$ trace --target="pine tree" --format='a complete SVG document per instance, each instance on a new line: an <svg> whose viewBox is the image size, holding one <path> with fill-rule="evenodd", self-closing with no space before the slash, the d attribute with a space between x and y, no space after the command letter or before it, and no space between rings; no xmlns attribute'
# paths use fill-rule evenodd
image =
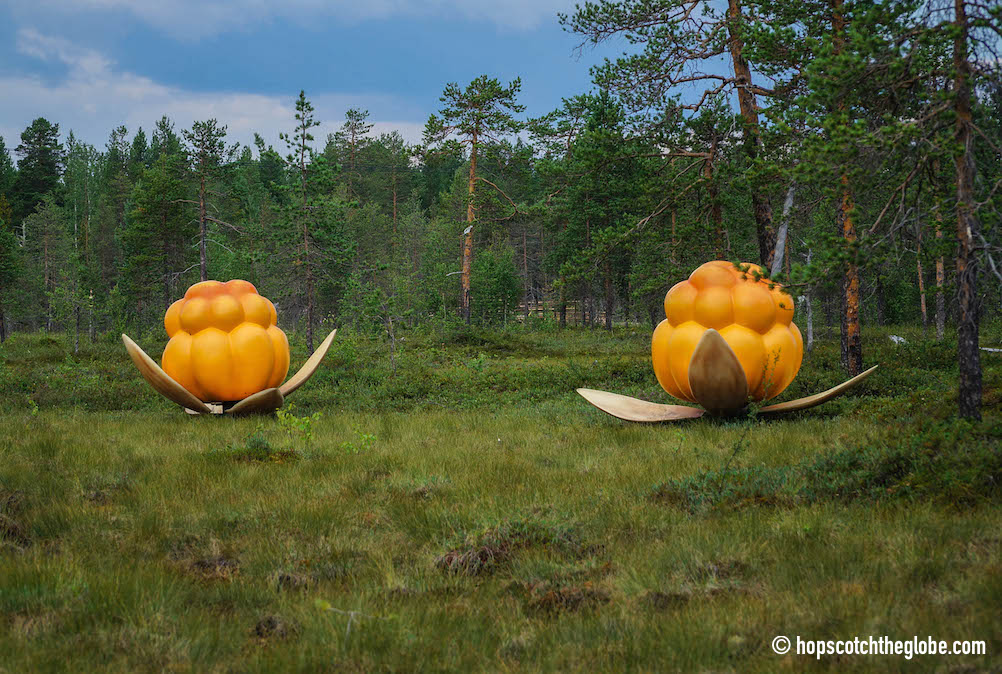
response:
<svg viewBox="0 0 1002 674"><path fill-rule="evenodd" d="M146 135L142 128L140 127L133 138L130 150L128 169L131 183L137 181L143 171L149 166L150 156L150 149L148 146Z"/></svg>
<svg viewBox="0 0 1002 674"><path fill-rule="evenodd" d="M258 179L267 189L273 201L277 204L283 204L288 195L281 188L287 184L287 178L284 161L280 154L270 144L266 147L264 139L255 132L254 139L255 146L258 152Z"/></svg>
<svg viewBox="0 0 1002 674"><path fill-rule="evenodd" d="M973 18L983 30L987 22L984 13L984 5L966 0L954 0L952 31L953 37L952 51L953 65L952 111L955 119L953 156L955 168L957 252L956 265L959 301L958 330L958 361L960 373L958 404L960 417L981 419L982 383L979 344L980 307L977 294L978 274L978 258L975 250L980 244L980 224L977 212L975 194L975 133L972 114L972 93L977 83L971 56L972 47L977 37L972 25ZM996 8L995 20L1002 19L1002 13ZM1002 33L996 23L995 33Z"/></svg>
<svg viewBox="0 0 1002 674"><path fill-rule="evenodd" d="M13 224L13 212L5 195L0 194L0 344L8 337L6 309L7 297L14 285L19 275L18 246Z"/></svg>
<svg viewBox="0 0 1002 674"><path fill-rule="evenodd" d="M197 208L199 228L199 258L200 279L204 281L208 280L208 254L207 245L210 239L208 226L210 222L232 228L233 226L209 214L209 209L218 210L210 200L212 196L220 196L213 189L214 183L220 174L224 160L235 152L235 146L229 149L224 143L228 127L219 125L215 118L204 121L196 121L190 130L183 131L184 138L189 143L193 177L197 185Z"/></svg>
<svg viewBox="0 0 1002 674"><path fill-rule="evenodd" d="M349 198L357 198L356 187L361 177L359 170L359 156L370 140L368 135L374 126L367 121L370 112L357 108L349 108L345 114L345 121L337 132L327 141L339 150L336 162L345 165L344 175L347 185L347 194Z"/></svg>
<svg viewBox="0 0 1002 674"><path fill-rule="evenodd" d="M71 131L67 139L66 169L63 178L65 189L65 208L72 221L73 261L75 267L73 295L74 309L74 350L79 351L79 337L85 306L89 306L96 278L96 266L92 252L91 229L95 214L99 187L98 175L100 158L99 153L92 145L78 141ZM88 320L91 327L90 336L93 341L93 314L88 311Z"/></svg>
<svg viewBox="0 0 1002 674"><path fill-rule="evenodd" d="M466 214L466 228L463 235L460 305L463 319L470 324L471 273L474 243L475 207L476 183L485 180L477 175L478 150L484 143L497 141L503 134L515 134L523 125L512 116L525 110L516 100L522 84L518 78L505 87L496 79L483 75L473 80L464 91L455 83L448 83L440 100L445 104L439 113L430 116L425 129L425 144L441 146L454 136L459 138L458 144L469 147L469 170L467 183L468 199Z"/></svg>
<svg viewBox="0 0 1002 674"><path fill-rule="evenodd" d="M398 131L378 135L360 151L358 159L361 173L355 187L359 200L363 203L376 203L391 217L394 231L397 230L401 207L415 187L417 174L411 167L411 160L415 151L403 138Z"/></svg>
<svg viewBox="0 0 1002 674"><path fill-rule="evenodd" d="M776 237L768 185L753 170L763 150L757 98L773 92L754 83L746 42L754 2L747 6L740 0L727 0L726 8L700 0L599 0L578 5L573 15L560 14L560 20L566 29L582 35L588 43L599 44L619 36L641 49L612 61L608 60L592 70L596 85L616 93L630 113L646 116L647 125L655 127L672 116L671 109L694 113L721 94L732 94L737 98L742 124L742 142L749 161L748 168L760 261L767 268L771 266ZM683 103L673 99L679 87L703 87L695 102ZM722 59L730 60L730 72L721 75L719 65Z"/></svg>
<svg viewBox="0 0 1002 674"><path fill-rule="evenodd" d="M30 270L29 275L37 292L37 300L42 308L42 318L47 332L53 331L56 322L62 318L68 283L72 271L70 263L71 247L68 235L68 225L65 211L57 204L53 194L47 194L37 206L36 211L27 217L24 222L27 235L23 244L25 256Z"/></svg>
<svg viewBox="0 0 1002 674"><path fill-rule="evenodd" d="M324 156L314 152L312 129L320 125L314 116L314 109L302 90L296 102L295 128L291 136L283 132L280 136L290 151L286 158L286 164L295 177L285 189L289 195L285 209L285 221L281 236L284 242L293 246L294 269L300 269L302 288L298 294L305 303L307 346L311 352L314 348L314 328L317 321L317 287L325 279L335 282L339 281L348 247L344 231L344 202L333 195L334 171Z"/></svg>
<svg viewBox="0 0 1002 674"><path fill-rule="evenodd" d="M17 174L11 191L14 222L16 226L22 225L24 218L33 213L46 194L54 192L58 187L63 165L63 148L59 140L59 125L40 117L34 120L21 134L21 142L15 151L19 158ZM23 225L20 236L24 237Z"/></svg>
<svg viewBox="0 0 1002 674"><path fill-rule="evenodd" d="M885 153L876 135L888 120L906 118L916 111L915 96L904 96L887 65L895 61L895 41L900 35L897 27L908 15L907 2L877 5L863 0L808 0L795 7L777 0L762 0L757 24L752 27L754 55L761 67L774 80L773 105L766 113L775 123L776 144L791 147L774 158L776 174L790 173L788 193L791 197L795 185L820 186L835 215L829 244L814 250L817 264L827 278L834 272L839 276L841 362L848 375L855 376L863 371L862 328L862 266L873 261L873 274L878 324L882 319L883 299L879 244L869 242L875 222L864 228L859 224L877 215L859 199L872 200L901 176L896 154Z"/></svg>
<svg viewBox="0 0 1002 674"><path fill-rule="evenodd" d="M5 295L17 277L17 243L14 231L14 218L11 203L11 194L16 177L16 170L1 135L0 138L0 344L7 339L7 328L5 308Z"/></svg>
<svg viewBox="0 0 1002 674"><path fill-rule="evenodd" d="M603 299L606 329L611 329L618 281L625 280L629 263L627 240L639 217L638 211L644 207L644 181L638 156L644 153L639 145L625 137L625 117L622 108L605 92L584 98L586 116L568 151L566 173L574 178L554 198L554 206L567 226L558 235L553 257L559 261L560 285L571 284L584 289L590 324L599 313L594 298L593 282L598 281Z"/></svg>
<svg viewBox="0 0 1002 674"><path fill-rule="evenodd" d="M147 152L147 166L152 165L162 154L175 155L181 155L184 151L182 140L174 130L175 124L165 115L156 123L149 148Z"/></svg>
<svg viewBox="0 0 1002 674"><path fill-rule="evenodd" d="M579 95L568 99L563 99L561 107L541 117L529 120L527 126L534 145L542 156L536 163L536 169L546 187L546 192L538 206L543 214L547 234L556 241L543 261L543 268L551 273L558 273L562 265L568 260L572 249L566 245L568 224L566 209L554 208L554 199L560 195L574 177L570 169L574 152L575 142L587 123L592 95ZM557 310L559 327L566 327L567 317L568 292L566 283L558 283L559 296Z"/></svg>
<svg viewBox="0 0 1002 674"><path fill-rule="evenodd" d="M185 214L184 204L186 191L184 183L186 159L182 155L162 153L150 168L144 170L135 187L132 197L133 209L128 226L121 236L123 252L123 267L119 284L121 293L128 298L130 314L137 323L157 324L177 294L172 291L173 284L191 266L188 241L196 235L192 219Z"/></svg>
<svg viewBox="0 0 1002 674"><path fill-rule="evenodd" d="M119 126L112 130L104 154L100 174L99 200L95 225L90 232L96 271L94 292L96 305L103 305L117 281L121 263L120 246L120 233L125 229L130 208L129 200L132 192L132 185L128 175L128 161L130 145L127 139L127 127Z"/></svg>
<svg viewBox="0 0 1002 674"><path fill-rule="evenodd" d="M1 135L0 138L0 196L5 196L9 202L11 194L16 178L16 169L12 160L9 152Z"/></svg>

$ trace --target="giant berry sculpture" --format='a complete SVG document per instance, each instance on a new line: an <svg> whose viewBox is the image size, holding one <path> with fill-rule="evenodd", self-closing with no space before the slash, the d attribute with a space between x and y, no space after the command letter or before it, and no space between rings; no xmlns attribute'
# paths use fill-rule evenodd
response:
<svg viewBox="0 0 1002 674"><path fill-rule="evenodd" d="M284 404L284 398L304 383L316 370L332 343L336 330L332 331L297 374L282 385L291 362L286 334L277 326L277 313L273 304L258 293L254 285L241 279L226 282L204 281L190 287L183 298L173 303L166 313L164 324L170 339L163 353L163 370L125 334L122 338L130 357L153 388L190 412L198 414L223 413L237 414L273 411Z"/></svg>
<svg viewBox="0 0 1002 674"><path fill-rule="evenodd" d="M187 390L203 401L237 401L268 388L276 387L284 380L289 368L289 346L284 332L277 327L277 314L273 304L257 293L256 288L247 281L233 280L226 283L207 281L192 285L182 298L170 306L165 317L165 328L170 339L163 353L162 364L164 371Z"/></svg>
<svg viewBox="0 0 1002 674"><path fill-rule="evenodd" d="M712 261L699 267L685 280L672 287L665 297L666 318L656 327L652 340L652 357L655 374L662 387L674 397L701 404L704 409L675 405L661 405L602 391L578 389L579 393L597 407L614 416L633 421L664 421L701 416L705 413L727 415L741 412L749 403L771 399L783 392L795 378L802 362L803 344L799 330L793 322L794 301L778 284L765 278L757 265ZM805 409L822 403L848 390L875 370L877 366L822 394L760 408L760 414Z"/></svg>

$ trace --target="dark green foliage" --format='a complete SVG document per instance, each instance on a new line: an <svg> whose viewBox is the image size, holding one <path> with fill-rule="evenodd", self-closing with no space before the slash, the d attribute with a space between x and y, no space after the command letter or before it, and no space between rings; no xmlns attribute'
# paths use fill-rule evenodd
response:
<svg viewBox="0 0 1002 674"><path fill-rule="evenodd" d="M15 151L18 158L18 169L11 190L11 202L13 210L13 221L19 230L22 220L33 212L44 196L57 188L63 165L63 148L59 140L59 125L40 117L34 120L21 134L21 141ZM5 179L9 181L9 174L5 168Z"/></svg>
<svg viewBox="0 0 1002 674"><path fill-rule="evenodd" d="M1002 424L975 424L968 421L938 421L922 423L915 427L896 429L897 440L886 447L867 446L823 455L803 466L802 498L810 502L829 500L848 502L855 500L929 500L967 508L985 500L996 500L1002 497Z"/></svg>
<svg viewBox="0 0 1002 674"><path fill-rule="evenodd" d="M16 170L8 149L3 139L0 137L0 194L10 199L10 195L16 178Z"/></svg>
<svg viewBox="0 0 1002 674"><path fill-rule="evenodd" d="M8 297L19 275L20 259L17 240L12 221L12 209L4 194L0 194L0 343L7 339L7 309Z"/></svg>
<svg viewBox="0 0 1002 674"><path fill-rule="evenodd" d="M751 468L725 468L719 471L709 471L687 478L669 481L656 487L651 497L655 501L683 509L692 513L697 513L713 509L741 508L762 505L779 505L792 502L791 496L786 491L789 469Z"/></svg>
<svg viewBox="0 0 1002 674"><path fill-rule="evenodd" d="M258 134L252 147L225 148L221 120L195 125L189 149L166 117L147 130L115 128L104 148L94 148L40 118L22 134L18 169L0 147L0 669L116 671L773 671L812 667L794 656L777 658L768 644L778 633L836 640L883 625L890 634L986 639L988 655L922 660L929 670L998 670L1002 499L1002 353L983 351L983 423L956 422L959 291L969 279L957 273L958 165L974 168L970 192L981 346L1002 349L1002 161L1002 88L998 72L1000 10L992 2L602 0L583 4L563 24L595 44L626 36L625 53L595 68L596 90L569 99L521 132L520 79L505 85L485 74L463 89L450 83L423 147L410 147L398 133L373 135L367 111L353 108L321 153L311 135L320 121L301 92L287 161ZM762 255L761 206L782 204L792 197L780 280L792 289L803 334L811 314L815 345L783 400L810 395L842 382L838 343L842 267L859 264L865 360L881 369L849 394L802 413L657 425L625 424L587 405L573 389L597 388L670 404L651 373L650 338L667 290L708 259L751 261ZM276 303L296 369L310 356L313 328L340 332L317 375L275 417L192 419L151 391L121 348L125 329L156 359L164 349L163 309L199 278L199 239L206 241L206 276L248 279ZM972 134L958 144L957 43L969 47ZM462 234L474 222L471 325L461 315ZM842 174L851 180L859 242L846 244L837 228ZM828 661L841 669L905 669L901 660L844 655ZM971 15L967 41L953 14L959 5ZM847 20L841 45L833 21L836 7ZM935 334L937 297L945 330ZM751 82L730 66L743 59Z"/></svg>
<svg viewBox="0 0 1002 674"><path fill-rule="evenodd" d="M521 80L517 78L506 86L501 84L497 79L483 75L473 80L464 90L455 82L447 84L440 99L444 105L439 113L431 115L426 125L425 136L426 144L440 143L454 133L467 143L476 135L481 141L496 141L505 135L519 131L522 126L512 115L523 112L525 107L515 102L521 89Z"/></svg>
<svg viewBox="0 0 1002 674"><path fill-rule="evenodd" d="M338 168L327 156L315 152L312 144L314 140L311 130L321 123L315 119L313 107L302 90L296 104L296 126L292 135L282 133L281 137L290 151L285 161L292 178L282 189L287 193L280 220L270 233L277 253L281 256L271 259L272 264L284 265L286 271L294 271L293 278L281 281L287 289L282 299L288 298L299 314L295 319L305 321L308 348L313 349L313 329L318 322L317 297L327 298L325 305L331 308L330 296L337 297L343 289L347 264L352 252L352 242L346 231L345 213L348 203L334 190Z"/></svg>
<svg viewBox="0 0 1002 674"><path fill-rule="evenodd" d="M194 212L199 224L199 249L200 281L210 280L208 267L209 257L209 244L213 243L223 250L231 250L224 242L228 237L224 234L234 227L214 215L219 213L218 201L225 196L220 179L224 162L231 161L237 146L227 147L225 143L227 128L215 119L194 122L191 129L183 131L183 136L190 147L188 154L192 167L190 176L196 195Z"/></svg>
<svg viewBox="0 0 1002 674"><path fill-rule="evenodd" d="M66 211L57 204L53 195L47 193L37 206L35 211L22 221L23 237L23 247L26 254L25 274L32 282L29 287L39 291L37 295L22 294L20 302L36 303L42 308L39 326L51 331L54 325L67 317L73 305L73 299L70 294L74 268L66 263L69 259L73 244L71 232Z"/></svg>
<svg viewBox="0 0 1002 674"><path fill-rule="evenodd" d="M134 209L121 239L123 256L126 260L118 287L121 301L131 308L129 323L137 327L158 325L170 304L182 294L184 289L176 281L196 258L192 253L190 243L198 231L183 201L187 194L183 183L185 159L177 154L161 153L149 169L144 169L137 182L132 198Z"/></svg>
<svg viewBox="0 0 1002 674"><path fill-rule="evenodd" d="M514 320L518 303L520 299L522 284L516 271L515 250L508 244L497 244L492 247L480 250L473 262L471 273L472 295L474 299L473 312L479 322L492 325L502 325L509 319Z"/></svg>
<svg viewBox="0 0 1002 674"><path fill-rule="evenodd" d="M284 171L281 155L270 145L266 147L264 141L259 135L255 133L255 146L258 151L258 180L268 191L277 204L281 205L286 196L279 188L286 183L286 175Z"/></svg>
<svg viewBox="0 0 1002 674"><path fill-rule="evenodd" d="M347 197L352 198L356 196L361 176L360 169L361 155L372 140L368 137L373 125L367 121L369 115L368 111L350 107L345 114L345 120L341 127L336 133L329 136L324 154L332 164L344 167L343 174L346 184Z"/></svg>
<svg viewBox="0 0 1002 674"><path fill-rule="evenodd" d="M998 502L1002 495L1002 424L977 424L962 420L921 422L897 425L888 430L888 437L877 444L867 443L840 450L826 452L789 467L724 468L718 471L707 471L684 479L670 480L655 488L651 499L695 513L758 506L792 506L796 504L834 502L846 504L858 501L872 502L921 501L959 507L972 507L984 501Z"/></svg>
<svg viewBox="0 0 1002 674"><path fill-rule="evenodd" d="M261 431L257 431L246 438L242 443L229 445L223 449L210 450L210 456L217 457L224 457L234 461L258 463L280 463L301 458L300 453L293 449L282 447L274 447Z"/></svg>
<svg viewBox="0 0 1002 674"><path fill-rule="evenodd" d="M167 116L163 116L156 124L152 139L152 142L147 153L147 163L150 164L158 159L162 154L175 155L182 154L183 150L182 141L174 130L174 124Z"/></svg>
<svg viewBox="0 0 1002 674"><path fill-rule="evenodd" d="M557 243L547 262L559 272L561 284L571 287L588 287L588 293L605 297L607 325L611 326L614 297L621 295L631 263L630 252L635 225L649 209L642 161L636 157L650 150L641 143L627 139L623 109L605 91L596 96L587 96L566 104L565 116L580 113L584 119L583 125L567 152L563 169L569 182L555 201L553 217L562 224L556 235ZM550 134L559 134L559 127Z"/></svg>

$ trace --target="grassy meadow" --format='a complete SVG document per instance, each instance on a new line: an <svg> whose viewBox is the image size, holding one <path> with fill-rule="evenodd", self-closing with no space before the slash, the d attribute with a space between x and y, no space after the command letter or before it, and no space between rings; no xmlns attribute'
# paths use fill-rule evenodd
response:
<svg viewBox="0 0 1002 674"><path fill-rule="evenodd" d="M667 425L629 425L593 409L573 392L582 385L668 403L650 370L648 328L489 331L452 327L403 334L392 359L386 339L341 332L321 370L276 418L191 418L147 388L114 335L86 344L74 356L70 337L16 334L0 350L0 672L54 671L714 671L754 672L840 670L977 672L1002 670L1002 354L985 353L985 419L980 425L954 421L955 343L927 340L917 328L867 329L863 354L881 369L851 394L808 411L775 418L703 419ZM778 656L769 646L776 635L819 640L874 636L985 640L987 656ZM841 381L836 333L824 332L783 400L818 392ZM984 326L982 344L1002 347L1002 324ZM158 333L137 340L157 358L166 340ZM293 368L309 355L294 339Z"/></svg>

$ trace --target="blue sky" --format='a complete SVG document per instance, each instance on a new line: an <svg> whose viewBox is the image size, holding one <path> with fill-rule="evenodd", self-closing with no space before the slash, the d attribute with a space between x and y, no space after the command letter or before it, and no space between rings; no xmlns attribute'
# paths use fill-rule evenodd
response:
<svg viewBox="0 0 1002 674"><path fill-rule="evenodd" d="M465 84L484 72L506 81L522 76L521 102L527 106L527 115L540 115L559 106L560 100L590 89L589 67L618 46L574 53L579 37L562 31L556 13L573 11L574 0L212 0L7 0L0 8L0 132L12 152L21 131L34 117L43 116L102 149L113 125L150 128L163 113L186 128L193 120L214 117L229 127L231 140L249 143L255 130L277 146L279 133L292 127L294 98L304 88L325 125L315 134L319 140L339 125L348 107L367 108L378 132L398 128L410 141L417 141L426 118L439 107L438 97L447 81Z"/></svg>

